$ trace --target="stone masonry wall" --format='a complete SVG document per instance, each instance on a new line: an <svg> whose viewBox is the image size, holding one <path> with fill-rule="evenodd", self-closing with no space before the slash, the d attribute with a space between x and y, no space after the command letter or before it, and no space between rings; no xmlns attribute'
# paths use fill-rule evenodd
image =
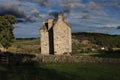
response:
<svg viewBox="0 0 120 80"><path fill-rule="evenodd" d="M108 58L92 57L88 57L78 56L56 56L58 55L54 56L56 55L52 56L45 56L39 55L41 56L36 56L38 57L37 60L38 60L45 63L82 63L80 62L88 63L86 62L91 63L109 63L116 64L120 64L120 59Z"/></svg>
<svg viewBox="0 0 120 80"><path fill-rule="evenodd" d="M71 31L70 33L70 28L67 24L66 26L66 22L65 24L62 20L60 21L58 21L53 28L54 32L54 45L55 55L62 55L64 53L68 53L66 52L70 53L71 51L71 33L70 35Z"/></svg>
<svg viewBox="0 0 120 80"><path fill-rule="evenodd" d="M53 18L49 18L48 21L48 23L43 23L42 27L40 31L41 37L41 54L46 55L52 54L53 56L53 54L56 55L60 55L67 54L71 53L72 48L71 35L71 29L69 25L63 20L63 18L62 14L59 14L58 17L57 23L56 21L55 23Z"/></svg>
<svg viewBox="0 0 120 80"><path fill-rule="evenodd" d="M49 55L49 37L48 39L49 35L48 37L48 31L42 30L40 31L41 37L41 54L45 55Z"/></svg>

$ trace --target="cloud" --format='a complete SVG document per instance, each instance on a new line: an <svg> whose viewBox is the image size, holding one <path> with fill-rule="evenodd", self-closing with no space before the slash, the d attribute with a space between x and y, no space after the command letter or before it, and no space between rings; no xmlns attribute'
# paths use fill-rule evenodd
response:
<svg viewBox="0 0 120 80"><path fill-rule="evenodd" d="M18 0L21 2L30 2L39 3L40 6L49 6L50 4L49 0Z"/></svg>
<svg viewBox="0 0 120 80"><path fill-rule="evenodd" d="M0 15L9 14L13 15L19 18L26 18L26 15L24 11L18 7L19 5L19 3L13 2L3 2L1 3L0 4Z"/></svg>
<svg viewBox="0 0 120 80"><path fill-rule="evenodd" d="M14 15L18 19L18 22L24 22L24 21L35 22L35 20L32 17L27 14L26 14L25 10L23 9L19 6L22 5L19 2L2 2L2 3L0 3L0 14L1 16L6 14L11 14L11 15ZM19 18L23 18L23 19L19 19ZM24 19L26 19L24 20ZM23 20L23 21L22 21Z"/></svg>
<svg viewBox="0 0 120 80"><path fill-rule="evenodd" d="M42 6L49 6L50 4L48 0L37 0L35 1L40 2L38 3Z"/></svg>
<svg viewBox="0 0 120 80"><path fill-rule="evenodd" d="M51 0L53 1L55 2L50 2L50 6L54 6L53 5L55 6L53 7L60 8L56 10L52 9L48 12L50 16L54 16L56 18L58 13L60 12L64 14L65 17L68 17L73 9L77 7L78 5L82 5L80 3L81 0ZM49 0L49 1L50 1L50 0Z"/></svg>
<svg viewBox="0 0 120 80"><path fill-rule="evenodd" d="M35 9L30 12L37 18L41 18L39 19L45 20L45 16L40 14L39 11L40 10Z"/></svg>
<svg viewBox="0 0 120 80"><path fill-rule="evenodd" d="M101 26L108 28L116 28L117 26L113 24L104 24Z"/></svg>
<svg viewBox="0 0 120 80"><path fill-rule="evenodd" d="M51 12L49 12L49 16L54 17L56 20L58 17L59 12L53 11Z"/></svg>
<svg viewBox="0 0 120 80"><path fill-rule="evenodd" d="M86 14L82 17L87 19L89 14L89 17L93 11L95 15L96 14L100 15L105 14L101 6L100 4L99 6L99 4L92 1L87 2L89 3L84 4L80 1L82 0L62 0L59 2L59 6L61 7L63 13L67 15L68 18L70 14L73 13L79 13L83 12ZM99 10L99 14L98 12Z"/></svg>
<svg viewBox="0 0 120 80"><path fill-rule="evenodd" d="M40 6L39 10L37 9L32 10L32 14L36 17L39 18L44 19L44 16L40 14L40 11L43 11L40 9L46 8L47 6L48 10L45 11L48 12L48 15L56 17L58 12L60 12L64 13L65 16L68 17L73 9L77 7L83 7L83 6L80 2L82 1L80 0L18 0L23 3L28 2L32 3L39 4L39 8ZM59 10L55 10L55 8L50 8L53 7L53 6L57 8L61 8Z"/></svg>
<svg viewBox="0 0 120 80"><path fill-rule="evenodd" d="M92 10L97 10L97 11L101 10L101 6L98 4L92 1L91 1L87 4L88 5L86 6Z"/></svg>
<svg viewBox="0 0 120 80"><path fill-rule="evenodd" d="M35 9L31 11L32 13L35 17L39 17L39 11L36 9Z"/></svg>
<svg viewBox="0 0 120 80"><path fill-rule="evenodd" d="M101 5L105 7L109 7L118 8L120 9L120 0L94 0L95 2L100 4Z"/></svg>
<svg viewBox="0 0 120 80"><path fill-rule="evenodd" d="M81 19L91 19L91 16L89 15L84 15L84 17L83 15Z"/></svg>
<svg viewBox="0 0 120 80"><path fill-rule="evenodd" d="M60 12L62 12L69 16L71 12L74 8L81 7L81 3L79 2L82 0L61 0L59 3L59 7L63 10Z"/></svg>

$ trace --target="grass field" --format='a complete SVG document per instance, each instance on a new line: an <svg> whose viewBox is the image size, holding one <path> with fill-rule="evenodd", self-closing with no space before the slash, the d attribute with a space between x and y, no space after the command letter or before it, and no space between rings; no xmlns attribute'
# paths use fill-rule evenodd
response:
<svg viewBox="0 0 120 80"><path fill-rule="evenodd" d="M75 63L71 64L67 63L66 64L61 63L61 64L50 63L44 64L46 63L37 63L33 62L35 63L30 63L14 64L15 65L11 64L8 65L4 64L5 65L1 64L0 65L0 80L120 80L120 64L104 64L88 63Z"/></svg>
<svg viewBox="0 0 120 80"><path fill-rule="evenodd" d="M17 53L21 53L36 54L40 54L40 42L39 38L37 39L29 39L23 40L25 39L21 40L15 40L11 47L8 48L8 52ZM74 42L72 48L73 46L73 50L71 51L73 51L72 55L79 56L93 57L97 57L110 58L120 58L120 48L113 48L113 52L111 53L112 52L100 53L101 54L96 53L92 54L94 53L81 53L79 49L79 46L81 46L76 44L75 46Z"/></svg>
<svg viewBox="0 0 120 80"><path fill-rule="evenodd" d="M15 40L12 44L12 46L7 49L8 52L17 53L22 53L35 54L39 54L40 52L40 43L39 39L25 39L27 40L22 39L20 40Z"/></svg>
<svg viewBox="0 0 120 80"><path fill-rule="evenodd" d="M15 40L13 44L14 45L18 45L22 44L27 45L40 45L40 39L38 38L34 39L25 39L27 40L23 39L19 40L21 39L17 40Z"/></svg>
<svg viewBox="0 0 120 80"><path fill-rule="evenodd" d="M73 64L67 63L46 63L48 64L38 62L26 63L22 63L16 62L12 64L2 64L0 61L0 80L120 80L120 64L110 64L86 63L71 63ZM16 53L28 53L28 54L32 53L36 53L40 54L40 44L39 39L34 39L30 40L15 40L15 41L12 45L8 50L9 52ZM119 48L114 50L118 50L118 52L97 54L84 53L80 53L79 51L72 55L83 56L94 57L111 58L120 58ZM77 48L77 46L73 49L78 49L79 45Z"/></svg>

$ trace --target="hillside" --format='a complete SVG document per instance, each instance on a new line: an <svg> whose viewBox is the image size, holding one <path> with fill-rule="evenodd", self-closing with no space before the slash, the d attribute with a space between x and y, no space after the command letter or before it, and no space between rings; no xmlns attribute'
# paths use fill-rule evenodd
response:
<svg viewBox="0 0 120 80"><path fill-rule="evenodd" d="M76 39L80 41L87 40L94 44L104 47L102 46L106 47L109 47L114 48L115 47L120 48L120 35L111 35L107 34L95 33L73 33L72 36L73 34L73 39Z"/></svg>
<svg viewBox="0 0 120 80"><path fill-rule="evenodd" d="M111 35L107 34L95 33L72 33L73 43L73 53L75 50L75 53L78 52L79 49L79 52L84 52L82 53L91 52L93 53L96 52L109 51L115 49L119 49L120 47L120 35Z"/></svg>
<svg viewBox="0 0 120 80"><path fill-rule="evenodd" d="M72 48L73 54L86 53L99 53L103 51L109 51L115 49L115 50L118 49L119 51L120 45L120 35L110 35L106 34L94 33L72 33ZM38 53L39 55L40 51L40 41L38 37L38 39L32 38L28 39L28 38L26 39L16 39L10 48L8 48L9 53L10 52L19 53L23 52L21 53ZM104 48L104 50L100 50L103 48Z"/></svg>

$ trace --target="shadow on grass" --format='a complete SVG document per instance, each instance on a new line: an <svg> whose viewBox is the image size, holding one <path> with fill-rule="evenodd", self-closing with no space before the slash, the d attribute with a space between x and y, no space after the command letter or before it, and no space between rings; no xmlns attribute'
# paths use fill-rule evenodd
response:
<svg viewBox="0 0 120 80"><path fill-rule="evenodd" d="M32 60L33 57L34 59L35 55L19 54L14 54L10 53L6 52L8 53L1 53L0 56L0 80L70 80L69 78L63 75L61 74L63 73L58 73L58 72L52 69L45 68L44 66L39 63L41 62L33 61ZM6 59L8 60L5 60L9 62L5 62L4 63L5 59ZM25 60L27 59L27 61L23 61Z"/></svg>
<svg viewBox="0 0 120 80"><path fill-rule="evenodd" d="M20 54L15 54L8 52L4 53L0 53L0 61L1 63L14 64L18 64L26 62L31 62L35 57L35 55L30 54L26 54L18 53Z"/></svg>
<svg viewBox="0 0 120 80"><path fill-rule="evenodd" d="M117 51L110 50L112 51L105 51L99 54L94 54L90 56L92 56L96 57L109 58L120 58L120 50L115 50Z"/></svg>

